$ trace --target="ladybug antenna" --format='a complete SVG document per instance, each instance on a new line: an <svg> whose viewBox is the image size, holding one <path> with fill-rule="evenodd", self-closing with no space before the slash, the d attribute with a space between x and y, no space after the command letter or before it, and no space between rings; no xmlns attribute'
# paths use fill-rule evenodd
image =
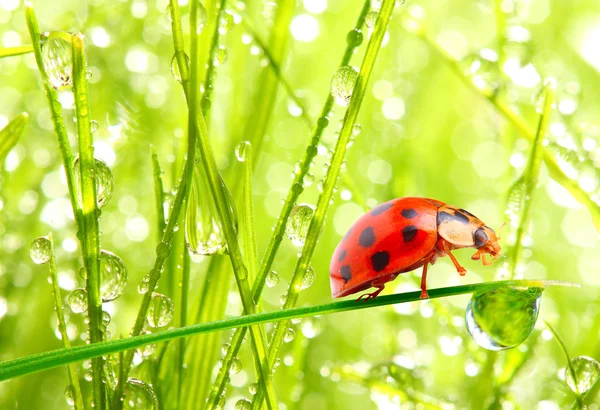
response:
<svg viewBox="0 0 600 410"><path fill-rule="evenodd" d="M497 239L500 240L501 238L500 233L501 233L503 228L505 227L507 223L505 221L500 228L499 230L499 234L497 235Z"/></svg>

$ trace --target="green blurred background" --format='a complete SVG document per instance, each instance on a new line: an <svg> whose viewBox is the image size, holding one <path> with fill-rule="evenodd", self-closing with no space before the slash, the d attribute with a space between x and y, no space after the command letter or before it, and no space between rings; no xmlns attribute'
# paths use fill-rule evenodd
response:
<svg viewBox="0 0 600 410"><path fill-rule="evenodd" d="M347 175L363 198L357 198L341 184L329 211L324 233L314 254L315 284L301 294L299 305L331 302L328 273L330 256L341 237L367 207L401 196L428 196L467 209L498 230L503 223L508 190L525 165L530 144L482 96L470 90L427 43L401 26L401 13L423 14L429 37L458 61L499 45L494 0L409 0L394 13L358 118L363 130L347 153ZM503 402L501 409L567 409L574 397L564 382L565 357L540 319L528 342L511 352L489 353L473 342L463 323L468 296L318 317L295 325L297 337L285 346L275 380L279 400L290 410L419 408L403 395L413 390L459 408L484 409L496 397ZM163 166L166 189L171 190L180 166L176 159L185 143L187 110L181 89L170 73L173 47L165 0L33 1L42 31L81 31L87 36L92 114L100 125L95 135L96 155L112 168L116 191L101 215L102 248L119 254L129 269L129 285L123 297L104 306L113 318L108 330L116 336L129 334L141 298L135 287L151 267L157 240L150 149L153 145ZM52 230L57 246L60 285L66 294L85 283L77 274L81 261L55 136L33 55L0 59L0 128L22 111L30 113L30 125L4 163L0 202L0 361L59 348L47 267L34 265L29 256L29 243ZM600 3L592 0L505 0L500 3L507 23L504 74L491 69L483 75L500 82L499 94L534 127L537 118L533 103L545 77L556 77L559 85L549 139L568 150L577 151L574 134L582 135L583 154L600 166L599 127ZM583 289L553 288L545 292L539 317L554 324L572 356L585 355L600 359L600 240L587 210L542 169L540 184L534 195L532 223L521 274L522 278L559 279L584 284ZM289 51L281 70L316 121L362 3L355 0L298 0L289 32ZM260 49L244 40L247 30L237 17L235 27L221 39L229 57L216 71L210 135L219 166L229 185L240 178L241 167L232 154L235 146L246 137L261 96L260 73L270 69ZM255 172L254 193L259 255L263 253L289 187L294 167L306 148L311 133L288 95L280 88ZM67 370L60 368L0 383L0 409L66 409ZM429 288L493 280L502 277L502 259L489 268L470 260L471 251L454 252L469 273L460 278L446 257L429 271ZM0 42L4 48L30 43L20 0L0 0ZM282 280L264 292L264 310L278 309L299 251L286 239L273 265ZM268 36L276 4L270 1L247 1L226 6L232 10L245 4L248 24L265 40ZM232 409L238 398L249 397L248 384L254 381L250 351L247 345L241 355L243 370L232 378L226 408ZM189 309L195 311L205 277L208 258L198 257L193 262ZM419 274L405 274L385 288L388 293L418 289ZM520 352L528 359L510 384L497 389L503 373ZM594 168L572 174L592 196L598 191L598 175ZM67 309L73 344L85 343L83 318ZM337 105L322 141L331 148L344 108ZM322 147L311 171L317 180L323 177L328 148ZM231 287L226 314L233 317L242 311L235 286ZM67 120L74 116L73 99L68 91L59 92ZM299 202L315 204L319 193L316 182L306 188ZM383 363L402 374L401 382L369 368ZM597 386L587 399L590 409L599 409ZM359 66L370 30L365 29L365 41L351 62ZM66 121L72 140L76 141L74 122ZM163 277L160 291L169 292Z"/></svg>

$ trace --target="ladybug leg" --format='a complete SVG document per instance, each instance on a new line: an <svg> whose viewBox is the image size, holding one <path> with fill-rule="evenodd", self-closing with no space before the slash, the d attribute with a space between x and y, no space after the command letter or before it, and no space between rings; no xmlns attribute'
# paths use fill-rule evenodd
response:
<svg viewBox="0 0 600 410"><path fill-rule="evenodd" d="M421 291L420 299L425 299L429 298L428 292L427 291L426 280L428 264L430 263L432 257L430 255L423 266L423 268L421 280L421 287L422 293Z"/></svg>
<svg viewBox="0 0 600 410"><path fill-rule="evenodd" d="M442 242L443 251L449 256L456 268L458 273L462 276L466 275L466 269L460 265L458 261L447 247L445 243L446 242Z"/></svg>
<svg viewBox="0 0 600 410"><path fill-rule="evenodd" d="M384 289L384 284L389 280L381 281L376 280L371 283L372 287L376 287L378 289L374 291L374 292L361 295L356 301L358 302L361 301L365 301L365 302L371 299L375 299Z"/></svg>

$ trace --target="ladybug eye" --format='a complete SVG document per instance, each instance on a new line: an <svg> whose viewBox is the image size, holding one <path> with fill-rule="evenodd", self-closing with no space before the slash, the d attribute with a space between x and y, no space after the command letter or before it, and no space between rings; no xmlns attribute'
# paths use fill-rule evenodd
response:
<svg viewBox="0 0 600 410"><path fill-rule="evenodd" d="M479 248L483 246L487 243L488 239L488 238L486 234L483 229L484 228L480 228L474 232L474 244L476 248Z"/></svg>

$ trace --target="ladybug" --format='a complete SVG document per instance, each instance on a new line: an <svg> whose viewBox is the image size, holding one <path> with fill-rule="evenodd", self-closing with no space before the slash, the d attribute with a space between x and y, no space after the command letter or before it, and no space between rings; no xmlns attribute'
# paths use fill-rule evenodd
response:
<svg viewBox="0 0 600 410"><path fill-rule="evenodd" d="M486 254L490 254L493 259L497 259L501 250L496 233L475 216L467 211L434 199L415 197L405 197L392 200L375 207L358 219L352 226L338 245L332 257L330 265L330 277L332 296L338 298L359 292L372 287L378 288L374 292L361 295L357 300L367 300L376 298L383 289L386 283L393 280L401 273L412 271L422 266L421 289L421 299L428 298L426 286L427 269L429 264L434 264L438 257L449 256L461 276L465 275L466 271L451 252L452 250L469 247L477 248L477 252L472 256L473 260L482 260L483 265L490 265L492 261L486 259Z"/></svg>

